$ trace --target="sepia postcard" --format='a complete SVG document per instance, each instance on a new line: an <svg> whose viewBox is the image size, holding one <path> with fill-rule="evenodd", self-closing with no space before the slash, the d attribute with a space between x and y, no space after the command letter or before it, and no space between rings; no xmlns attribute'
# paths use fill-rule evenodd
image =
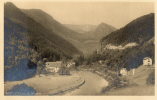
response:
<svg viewBox="0 0 157 100"><path fill-rule="evenodd" d="M0 14L2 20L0 25L2 33L2 55L1 59L2 71L2 87L1 91L3 91L2 96L4 100L12 99L16 97L20 100L25 99L28 97L48 98L61 97L69 100L72 96L77 97L82 100L84 96L87 99L93 99L98 100L117 96L122 100L130 99L136 97L143 100L148 96L150 100L155 100L156 95L155 90L155 32L155 1L141 0L137 1L117 0L113 1L101 0L87 0L83 1L75 0L61 0L57 1L53 0L4 0L0 2L2 6Z"/></svg>

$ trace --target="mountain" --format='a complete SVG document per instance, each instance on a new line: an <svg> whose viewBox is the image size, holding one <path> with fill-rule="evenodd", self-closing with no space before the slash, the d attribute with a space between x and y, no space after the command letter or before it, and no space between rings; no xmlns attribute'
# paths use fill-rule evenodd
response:
<svg viewBox="0 0 157 100"><path fill-rule="evenodd" d="M150 14L148 14L134 20L122 28L113 32L105 37L102 38L102 40L104 44L105 46L105 44L109 44L110 42L110 44L119 45L124 45L131 42L135 42L141 44L148 40L154 36L154 14L152 13Z"/></svg>
<svg viewBox="0 0 157 100"><path fill-rule="evenodd" d="M28 16L35 20L35 21L39 23L47 29L51 31L60 36L74 45L79 49L82 47L82 41L84 41L88 38L83 35L75 31L68 28L64 25L56 20L51 16L45 12L39 9L33 9L25 10L27 9L22 9L22 12L26 14Z"/></svg>
<svg viewBox="0 0 157 100"><path fill-rule="evenodd" d="M108 34L113 31L113 28L110 28L110 26L105 24L102 24L100 27L102 28L97 28L97 26L93 25L71 25L67 24L65 25L55 20L55 19L45 12L41 10L37 9L29 9L31 10L22 9L22 12L26 14L28 16L35 20L35 21L39 23L47 29L62 37L63 38L68 41L85 54L93 52L98 47L100 38L95 38L95 34L97 34L97 37L100 37L105 36L105 34ZM100 33L100 36L98 32L102 32L104 33ZM108 31L105 32L105 30L106 30ZM104 30L103 29L104 27ZM95 30L96 29L98 30Z"/></svg>
<svg viewBox="0 0 157 100"><path fill-rule="evenodd" d="M105 23L100 23L93 32L92 32L94 37L100 40L101 38L106 36L112 32L116 30L117 29L112 26Z"/></svg>
<svg viewBox="0 0 157 100"><path fill-rule="evenodd" d="M5 72L5 80L17 80L29 77L30 76L34 75L36 66L38 61L44 59L42 58L46 58L51 61L54 60L54 61L62 59L62 57L71 58L73 56L82 54L76 47L66 40L52 31L46 28L42 25L27 15L13 4L9 2L4 4L4 10L4 52L5 50L4 55L5 62L4 60ZM34 70L29 70L32 69ZM13 76L15 77L10 77Z"/></svg>
<svg viewBox="0 0 157 100"><path fill-rule="evenodd" d="M45 12L39 9L31 9L27 10L29 9L25 10L27 9L22 9L22 12L26 14L28 16L35 20L36 22L40 23L44 27L49 30L62 37L68 40L73 39L78 40L82 39L80 37L81 34L78 33L74 31L69 29L63 25L59 22L57 21L51 16Z"/></svg>
<svg viewBox="0 0 157 100"><path fill-rule="evenodd" d="M66 27L71 29L72 30L82 34L84 37L84 41L82 41L82 44L85 46L80 48L82 48L82 51L84 51L84 54L90 54L97 49L100 48L100 43L99 43L101 39L101 38L106 36L112 32L116 30L117 29L112 26L104 23L100 23L99 25L77 25L67 24L65 25Z"/></svg>
<svg viewBox="0 0 157 100"><path fill-rule="evenodd" d="M64 25L57 21L55 19L45 12L41 10L37 9L33 9L25 10L27 9L22 9L22 11L23 13L31 18L42 25L44 27L55 34L63 38L72 44L79 50L85 54L87 45L84 42L90 39L89 38L86 34L86 36L80 33L76 32L75 31L68 28Z"/></svg>
<svg viewBox="0 0 157 100"><path fill-rule="evenodd" d="M153 60L153 64L155 60L155 50L154 37L155 33L154 32L155 28L154 23L154 13L150 13L150 14L145 15L138 18L132 21L122 28L113 32L110 34L102 38L102 43L104 50L103 54L105 58L109 58L107 59L108 63L108 66L112 66L111 67L116 69L117 67L122 68L120 67L125 67L128 69L135 68L142 64L143 58L148 57L149 57ZM108 48L109 45L112 45L117 48ZM137 45L132 46L129 44L135 44ZM118 49L120 48L124 48L124 49ZM124 47L128 46L125 48Z"/></svg>
<svg viewBox="0 0 157 100"><path fill-rule="evenodd" d="M90 32L96 29L97 25L89 25L91 24L87 25L89 24L82 25L78 25L68 24L64 24L66 27L70 29L79 33L83 33Z"/></svg>
<svg viewBox="0 0 157 100"><path fill-rule="evenodd" d="M28 32L27 35L28 35L30 40L29 42L31 45L31 43L37 46L37 44L39 44L38 47L39 46L38 48L48 47L52 47L53 49L53 46L60 51L67 55L72 55L81 53L72 45L72 44L68 42L64 39L57 35L56 34L56 33L49 30L42 26L40 23L36 22L36 21L25 14L19 9L16 7L11 3L6 3L4 9L5 14L4 12L5 19L5 23L9 22L9 21L13 23L11 24L15 24L19 26L19 27L23 27L23 29L24 29ZM45 44L41 45L40 44L44 43L45 41ZM14 30L16 31L15 28Z"/></svg>
<svg viewBox="0 0 157 100"><path fill-rule="evenodd" d="M91 38L94 39L99 40L103 37L104 37L110 33L116 30L116 28L108 24L101 22L103 23L101 23L98 25L79 25L65 24L66 27L70 29L79 33L82 33L83 35L89 37L87 38Z"/></svg>

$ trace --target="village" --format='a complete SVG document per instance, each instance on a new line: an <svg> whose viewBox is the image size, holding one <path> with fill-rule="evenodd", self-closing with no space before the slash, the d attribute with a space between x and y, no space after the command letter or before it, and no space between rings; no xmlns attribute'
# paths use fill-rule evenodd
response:
<svg viewBox="0 0 157 100"><path fill-rule="evenodd" d="M110 86L110 81L104 78L110 77L108 76L103 76L106 75L101 72L102 71L93 70L82 68L77 71L76 72L75 66L75 62L73 61L69 61L65 62L61 61L56 61L54 62L45 62L44 66L45 66L41 73L39 75L39 73L34 77L26 80L20 81L11 82L5 83L7 87L5 90L6 91L7 91L14 86L18 84L22 84L23 83L34 88L36 91L36 95L42 95L46 94L51 95L59 95L57 94L64 95L89 95L93 94L94 95L99 94L102 92L102 88L106 88ZM137 83L144 84L145 82L141 83L141 79L139 80L138 81L136 77L137 77L143 73L150 71L148 72L150 72L155 69L154 68L152 64L152 59L148 57L145 57L143 60L143 65L140 65L143 67L137 68L132 68L134 69L128 71L126 68L122 68L116 75L118 75L118 77L127 78L133 84ZM121 80L121 87L125 87L126 84L129 84L123 80ZM98 62L99 65L103 65L102 60ZM115 93L111 91L106 93L109 95L111 93ZM145 78L144 79L148 78L144 75ZM95 84L97 84L97 87L95 87ZM92 78L89 77L93 76L92 77Z"/></svg>
<svg viewBox="0 0 157 100"><path fill-rule="evenodd" d="M68 62L63 61L47 62L45 62L43 71L45 70L47 73L62 75L70 75L70 69L72 69L76 68L75 62L71 60L72 61L66 61ZM132 68L132 69L128 71L126 68L122 68L121 71L120 69L118 73L117 71L117 75L123 75L121 76L131 75L135 75L136 69L137 68ZM147 66L147 68L155 68L151 66L154 64L153 63L151 58L147 57L146 57L144 58L143 59L143 66ZM101 65L103 65L103 60L99 60L98 63ZM41 76L42 71L40 74Z"/></svg>

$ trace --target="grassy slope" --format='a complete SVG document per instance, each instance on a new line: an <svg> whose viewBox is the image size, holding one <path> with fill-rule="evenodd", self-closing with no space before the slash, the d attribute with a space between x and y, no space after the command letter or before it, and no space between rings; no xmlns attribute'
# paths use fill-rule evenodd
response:
<svg viewBox="0 0 157 100"><path fill-rule="evenodd" d="M149 85L145 84L147 83L147 78L150 76L148 75L154 71L154 69L153 68L149 68L149 67L153 67L152 66L146 67L148 66L142 66L138 67L135 71L135 75L133 77L131 74L131 71L129 71L130 75L127 76L128 80L129 78L130 83L131 84L127 87L116 89L114 89L104 94L107 95L134 95L138 96L143 95L154 95L155 93L155 89L154 85ZM153 66L154 67L154 64Z"/></svg>

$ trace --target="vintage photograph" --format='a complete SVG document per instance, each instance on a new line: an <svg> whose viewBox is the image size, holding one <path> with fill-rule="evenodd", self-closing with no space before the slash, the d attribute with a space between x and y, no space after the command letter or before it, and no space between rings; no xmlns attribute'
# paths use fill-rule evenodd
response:
<svg viewBox="0 0 157 100"><path fill-rule="evenodd" d="M154 2L88 2L74 2L70 1L66 2L43 1L34 2L36 1L12 1L7 0L4 4L4 95L7 96L154 96L155 94L155 26L155 6Z"/></svg>

